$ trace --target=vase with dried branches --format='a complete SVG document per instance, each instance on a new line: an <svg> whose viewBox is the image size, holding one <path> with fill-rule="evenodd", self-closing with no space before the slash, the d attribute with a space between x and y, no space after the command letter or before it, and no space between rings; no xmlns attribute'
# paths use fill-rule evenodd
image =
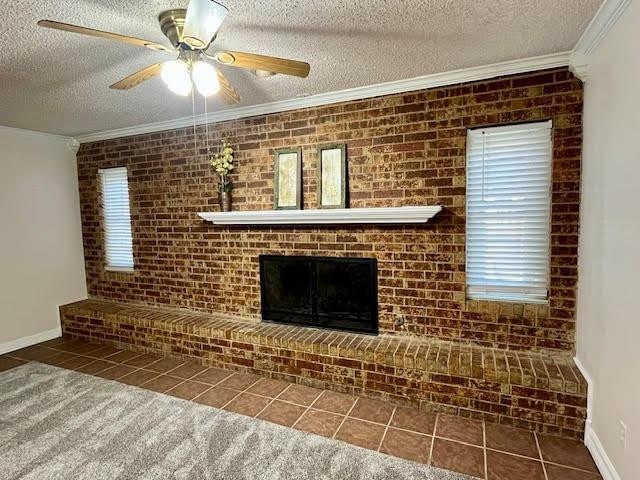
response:
<svg viewBox="0 0 640 480"><path fill-rule="evenodd" d="M210 162L219 178L218 187L220 210L226 212L231 211L232 203L231 192L233 188L233 183L229 178L229 174L234 169L233 158L234 151L224 138L221 142L219 151L211 156Z"/></svg>

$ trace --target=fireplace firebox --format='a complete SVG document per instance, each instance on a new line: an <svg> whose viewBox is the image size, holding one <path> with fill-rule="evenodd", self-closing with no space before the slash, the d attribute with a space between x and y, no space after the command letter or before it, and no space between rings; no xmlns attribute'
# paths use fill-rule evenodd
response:
<svg viewBox="0 0 640 480"><path fill-rule="evenodd" d="M301 256L259 255L260 271L262 317L263 321L332 329L371 334L378 334L377 275L377 260L372 258L344 258Z"/></svg>

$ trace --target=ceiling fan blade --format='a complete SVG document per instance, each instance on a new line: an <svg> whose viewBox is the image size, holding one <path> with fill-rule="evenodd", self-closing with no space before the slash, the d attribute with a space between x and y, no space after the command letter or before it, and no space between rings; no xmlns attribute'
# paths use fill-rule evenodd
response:
<svg viewBox="0 0 640 480"><path fill-rule="evenodd" d="M219 69L216 69L220 87L219 95L224 102L228 104L234 104L240 102L240 97L235 89L228 80L222 73Z"/></svg>
<svg viewBox="0 0 640 480"><path fill-rule="evenodd" d="M130 89L151 78L160 74L161 70L161 63L156 63L140 70L111 85L109 88L120 90L125 90Z"/></svg>
<svg viewBox="0 0 640 480"><path fill-rule="evenodd" d="M182 37L184 42L194 49L202 50L206 49L214 38L218 30L228 14L228 9L222 5L213 0L190 0L187 9Z"/></svg>
<svg viewBox="0 0 640 480"><path fill-rule="evenodd" d="M260 70L296 76L304 78L308 76L311 67L308 63L292 60L241 52L231 51L218 51L212 57L221 64L253 70Z"/></svg>
<svg viewBox="0 0 640 480"><path fill-rule="evenodd" d="M42 20L38 21L38 26L49 28L101 38L122 42L155 50L171 51L173 50L161 44L154 42L134 37L122 35L110 32L88 28L60 22L48 20Z"/></svg>

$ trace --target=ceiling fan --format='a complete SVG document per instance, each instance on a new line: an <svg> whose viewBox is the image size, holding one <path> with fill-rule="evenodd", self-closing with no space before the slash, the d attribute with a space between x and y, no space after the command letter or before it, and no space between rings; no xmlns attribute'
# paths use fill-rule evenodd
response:
<svg viewBox="0 0 640 480"><path fill-rule="evenodd" d="M118 41L158 51L178 52L177 59L154 64L144 68L111 85L109 88L123 90L132 88L159 74L170 90L177 94L185 96L190 95L194 84L198 92L206 97L220 92L222 99L229 104L237 103L240 99L238 93L218 68L206 60L212 60L222 65L252 70L259 76L268 76L276 73L306 78L311 68L308 63L281 58L227 50L219 50L212 53L207 52L228 12L226 7L212 0L190 0L187 9L173 9L162 12L158 18L161 30L171 43L172 47L138 38L50 20L39 20L39 26Z"/></svg>

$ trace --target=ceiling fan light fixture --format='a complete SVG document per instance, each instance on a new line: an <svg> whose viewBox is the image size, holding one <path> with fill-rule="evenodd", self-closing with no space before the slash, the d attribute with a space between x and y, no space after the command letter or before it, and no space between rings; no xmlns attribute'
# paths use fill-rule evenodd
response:
<svg viewBox="0 0 640 480"><path fill-rule="evenodd" d="M187 10L183 32L183 41L192 48L197 49L205 49L210 43L228 14L228 9L223 5L212 0L190 0Z"/></svg>
<svg viewBox="0 0 640 480"><path fill-rule="evenodd" d="M188 96L191 92L192 87L191 78L189 74L189 69L187 63L181 60L171 60L163 63L161 71L161 78L172 92L182 96Z"/></svg>
<svg viewBox="0 0 640 480"><path fill-rule="evenodd" d="M192 67L192 78L197 90L202 96L207 97L218 93L220 89L220 85L216 69L209 63L202 61L196 61Z"/></svg>

